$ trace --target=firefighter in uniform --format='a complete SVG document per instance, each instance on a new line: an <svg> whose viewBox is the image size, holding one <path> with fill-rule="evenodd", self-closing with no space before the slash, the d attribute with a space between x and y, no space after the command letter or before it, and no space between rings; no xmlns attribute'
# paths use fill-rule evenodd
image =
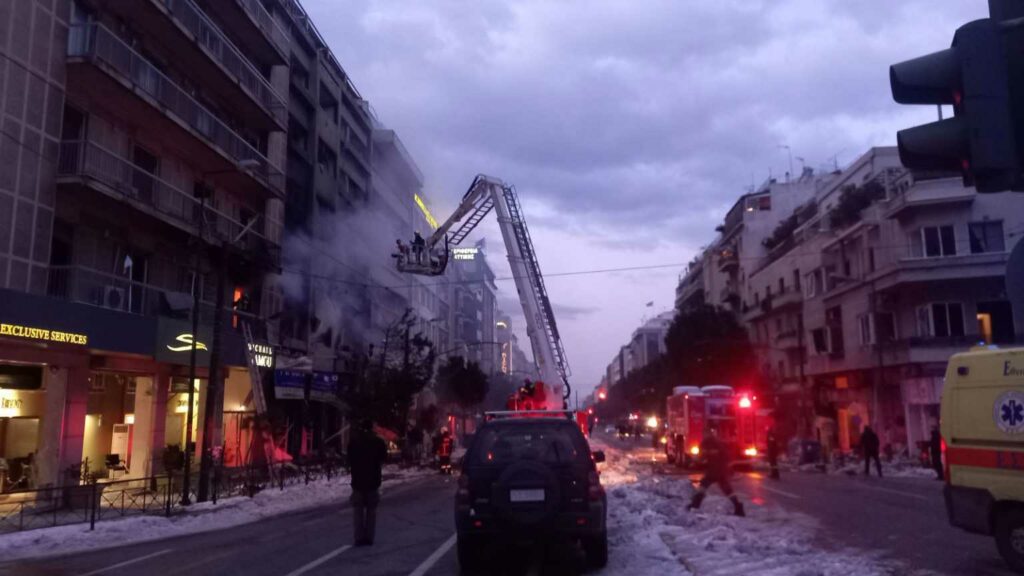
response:
<svg viewBox="0 0 1024 576"><path fill-rule="evenodd" d="M443 426L438 437L435 442L435 448L437 453L441 474L451 474L452 470L451 465L451 457L453 449L453 439L447 428Z"/></svg>
<svg viewBox="0 0 1024 576"><path fill-rule="evenodd" d="M707 428L700 446L700 453L706 464L705 474L700 481L698 489L687 508L689 510L699 509L706 496L707 491L712 485L717 483L724 494L729 498L733 505L735 516L745 516L745 511L743 505L734 493L730 481L730 460L727 448L717 436L717 431L713 428Z"/></svg>

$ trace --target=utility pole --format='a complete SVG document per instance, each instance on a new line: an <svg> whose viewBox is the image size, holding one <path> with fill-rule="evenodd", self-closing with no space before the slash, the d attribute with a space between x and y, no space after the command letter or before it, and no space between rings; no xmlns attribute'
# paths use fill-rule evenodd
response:
<svg viewBox="0 0 1024 576"><path fill-rule="evenodd" d="M200 186L200 213L198 227L199 246L193 251L193 298L191 315L192 331L187 399L186 434L184 452L183 484L180 504L186 506L191 504L190 491L190 480L193 437L192 432L194 417L194 410L196 370L196 362L199 316L199 295L200 285L199 280L200 254L205 246L204 229L206 200L209 194L205 186Z"/></svg>
<svg viewBox="0 0 1024 576"><path fill-rule="evenodd" d="M197 491L197 502L206 502L209 496L211 470L214 464L213 455L216 412L222 409L223 386L220 362L221 335L223 320L224 297L226 289L226 275L225 268L227 264L223 248L222 247L219 258L216 301L215 306L208 381L203 422L203 431L199 477Z"/></svg>

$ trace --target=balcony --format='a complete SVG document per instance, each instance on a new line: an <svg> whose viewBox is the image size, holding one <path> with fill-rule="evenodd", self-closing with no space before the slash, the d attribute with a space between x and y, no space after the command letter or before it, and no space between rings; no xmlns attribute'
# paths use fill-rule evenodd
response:
<svg viewBox="0 0 1024 576"><path fill-rule="evenodd" d="M261 60L272 64L283 65L288 63L291 41L289 32L281 26L265 8L259 0L211 0L205 4L210 12L216 14L226 26L230 26L233 32L247 52L251 52Z"/></svg>
<svg viewBox="0 0 1024 576"><path fill-rule="evenodd" d="M279 198L283 198L284 176L261 152L202 105L186 91L131 48L103 25L92 25L71 27L68 46L68 91L90 100L94 108L103 109L109 116L125 119L154 133L162 134L162 143L200 172L217 175L215 183L236 189L252 189L253 185Z"/></svg>
<svg viewBox="0 0 1024 576"><path fill-rule="evenodd" d="M800 349L800 342L798 330L794 329L780 332L774 337L774 346L779 349L785 350L792 349Z"/></svg>
<svg viewBox="0 0 1024 576"><path fill-rule="evenodd" d="M92 142L78 141L66 141L61 143L58 164L58 184L62 186L84 186L98 191L112 199L125 203L140 211L193 235L199 235L198 226L203 209L199 200L189 193ZM204 227L208 240L224 243L234 243L246 228L242 223L207 205L205 209ZM244 240L254 245L263 244L275 251L277 247L255 230L249 229Z"/></svg>
<svg viewBox="0 0 1024 576"><path fill-rule="evenodd" d="M177 68L188 71L190 80L222 98L245 123L269 131L281 131L287 126L287 108L284 100L277 94L263 75L243 54L211 19L191 0L136 0L131 2L114 2L109 6L156 45L173 46L173 57Z"/></svg>
<svg viewBox="0 0 1024 576"><path fill-rule="evenodd" d="M720 250L717 256L719 270L724 272L737 270L739 265L739 256L737 250L733 247L728 247Z"/></svg>
<svg viewBox="0 0 1024 576"><path fill-rule="evenodd" d="M160 316L186 318L190 315L193 301L191 293L174 291L131 279L123 275L113 274L81 266L49 266L47 292L48 296L71 302L89 305L130 314L152 317ZM202 293L199 300L199 322L208 326L213 323L216 309L214 293ZM247 319L257 333L265 333L265 322L255 314L234 309L225 310L230 316ZM225 322L227 332L235 330L234 323Z"/></svg>
<svg viewBox="0 0 1024 576"><path fill-rule="evenodd" d="M968 205L974 201L976 194L973 190L963 188L959 179L944 179L918 182L903 192L894 196L888 201L883 215L888 218L899 218L904 217L919 209L941 207L945 206L954 207Z"/></svg>

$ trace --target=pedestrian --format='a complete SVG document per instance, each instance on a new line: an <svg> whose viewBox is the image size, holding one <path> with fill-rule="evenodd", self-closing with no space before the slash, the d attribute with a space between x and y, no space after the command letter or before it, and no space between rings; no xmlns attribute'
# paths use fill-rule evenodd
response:
<svg viewBox="0 0 1024 576"><path fill-rule="evenodd" d="M731 472L729 454L726 446L720 441L714 428L707 428L700 446L700 454L706 465L705 473L700 481L698 490L693 496L687 510L699 509L706 496L707 491L713 484L717 484L725 496L729 498L733 505L735 515L742 517L746 515L743 505L734 494L729 477Z"/></svg>
<svg viewBox="0 0 1024 576"><path fill-rule="evenodd" d="M418 264L422 264L423 256L425 249L425 241L419 232L414 232L414 238L412 241L412 248Z"/></svg>
<svg viewBox="0 0 1024 576"><path fill-rule="evenodd" d="M435 443L435 448L438 459L440 470L442 474L451 474L451 458L453 447L453 439L447 428L443 426Z"/></svg>
<svg viewBox="0 0 1024 576"><path fill-rule="evenodd" d="M379 491L382 481L381 469L388 453L384 441L373 432L373 424L371 420L364 420L354 434L348 446L348 457L351 475L351 484L352 490L351 501L354 519L354 542L356 546L372 546L374 542L376 513L380 498Z"/></svg>
<svg viewBox="0 0 1024 576"><path fill-rule="evenodd" d="M779 451L779 446L775 430L774 428L770 428L767 433L766 444L767 460L770 467L770 477L776 480L780 479L780 475L778 463Z"/></svg>
<svg viewBox="0 0 1024 576"><path fill-rule="evenodd" d="M870 476L870 463L873 458L875 463L878 476L882 478L882 472L879 454L880 452L880 439L870 426L865 426L861 438L861 446L863 454L865 466L865 476Z"/></svg>
<svg viewBox="0 0 1024 576"><path fill-rule="evenodd" d="M932 427L929 445L930 459L931 464L937 475L937 480L945 480L942 459L942 439L937 427Z"/></svg>

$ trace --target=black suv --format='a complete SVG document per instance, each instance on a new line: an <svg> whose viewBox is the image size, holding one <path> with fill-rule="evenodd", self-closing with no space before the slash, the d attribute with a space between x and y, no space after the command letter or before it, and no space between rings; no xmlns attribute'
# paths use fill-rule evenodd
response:
<svg viewBox="0 0 1024 576"><path fill-rule="evenodd" d="M595 463L605 460L602 451L591 452L587 441L573 420L548 417L528 418L515 417L486 422L477 432L463 460L455 504L458 560L463 569L482 570L488 547L495 544L500 546L514 540L560 538L581 543L589 566L597 569L607 564L606 495L599 479Z"/></svg>

